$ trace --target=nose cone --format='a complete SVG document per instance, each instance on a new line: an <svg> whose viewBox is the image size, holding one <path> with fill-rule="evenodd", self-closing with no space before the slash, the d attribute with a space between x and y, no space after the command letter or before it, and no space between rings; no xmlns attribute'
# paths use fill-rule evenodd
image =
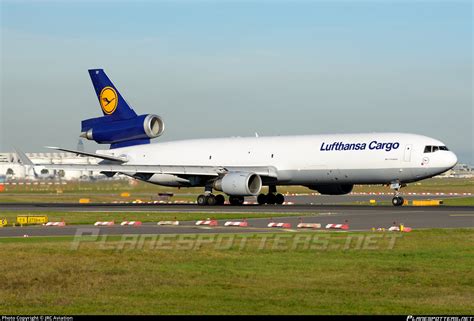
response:
<svg viewBox="0 0 474 321"><path fill-rule="evenodd" d="M452 168L456 165L458 160L456 155L452 152L450 151L445 154L444 157L443 161L448 170Z"/></svg>

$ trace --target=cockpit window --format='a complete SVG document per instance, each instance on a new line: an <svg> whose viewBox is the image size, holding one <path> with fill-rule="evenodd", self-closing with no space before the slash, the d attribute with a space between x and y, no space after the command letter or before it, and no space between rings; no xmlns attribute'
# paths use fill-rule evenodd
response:
<svg viewBox="0 0 474 321"><path fill-rule="evenodd" d="M427 145L429 146L425 146L424 153L428 153L435 152L439 150L448 151L448 148L445 146L437 146Z"/></svg>

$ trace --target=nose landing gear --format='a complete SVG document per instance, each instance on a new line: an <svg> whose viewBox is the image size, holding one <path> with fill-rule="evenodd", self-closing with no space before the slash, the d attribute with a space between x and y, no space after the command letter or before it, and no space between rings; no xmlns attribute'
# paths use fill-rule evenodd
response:
<svg viewBox="0 0 474 321"><path fill-rule="evenodd" d="M399 183L401 182L390 183L390 188L395 190L395 194L393 198L392 199L392 205L397 206L402 206L404 203L404 198L400 196L400 191L401 187L406 186Z"/></svg>
<svg viewBox="0 0 474 321"><path fill-rule="evenodd" d="M392 200L392 204L395 206L402 206L404 202L404 198L400 196L394 196Z"/></svg>

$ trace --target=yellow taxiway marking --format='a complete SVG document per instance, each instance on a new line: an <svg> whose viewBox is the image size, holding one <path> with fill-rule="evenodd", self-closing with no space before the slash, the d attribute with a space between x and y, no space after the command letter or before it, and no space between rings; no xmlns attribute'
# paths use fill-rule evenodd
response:
<svg viewBox="0 0 474 321"><path fill-rule="evenodd" d="M448 216L455 216L453 217L461 216L459 217L465 216L469 216L467 217L472 216L474 216L474 214L451 214Z"/></svg>

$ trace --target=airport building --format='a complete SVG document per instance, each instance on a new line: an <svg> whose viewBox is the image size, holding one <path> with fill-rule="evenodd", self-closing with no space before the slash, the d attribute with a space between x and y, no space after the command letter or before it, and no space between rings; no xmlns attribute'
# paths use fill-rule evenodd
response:
<svg viewBox="0 0 474 321"><path fill-rule="evenodd" d="M106 177L98 172L88 171L49 170L40 168L40 166L34 170L29 166L24 166L20 161L16 153L0 153L0 177L4 176L6 180L26 180L49 179L74 180L84 179L85 180L105 178ZM76 154L60 152L62 153L26 153L33 163L38 164L89 164L93 165L98 163L99 159L91 157L87 157L77 156Z"/></svg>
<svg viewBox="0 0 474 321"><path fill-rule="evenodd" d="M473 178L474 176L474 168L466 164L456 164L453 169L452 169L438 176L440 177L444 177L463 178Z"/></svg>
<svg viewBox="0 0 474 321"><path fill-rule="evenodd" d="M454 168L446 172L439 176L446 177L469 178L474 178L474 168L466 164L457 164Z"/></svg>

